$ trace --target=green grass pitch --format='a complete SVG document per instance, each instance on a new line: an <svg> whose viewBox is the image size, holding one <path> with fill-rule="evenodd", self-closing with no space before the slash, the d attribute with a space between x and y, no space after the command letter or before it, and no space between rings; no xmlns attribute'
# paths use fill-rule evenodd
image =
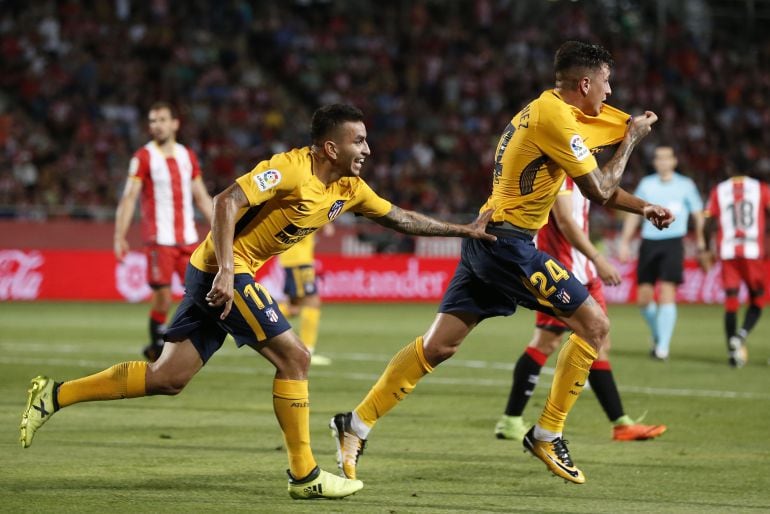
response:
<svg viewBox="0 0 770 514"><path fill-rule="evenodd" d="M44 373L60 381L93 373L118 362L137 359L146 338L147 305L84 303L1 303L0 312L0 512L348 512L355 513L586 512L770 512L770 365L770 321L763 318L749 340L749 365L739 370L728 368L722 333L722 312L720 306L681 306L669 363L649 360L647 333L636 307L611 305L613 367L628 415L635 417L647 412L647 422L668 424L669 430L658 441L612 442L610 427L591 391L586 391L571 412L566 431L573 459L584 470L588 483L579 487L551 476L542 463L523 453L518 444L493 438L493 427L504 406L513 365L532 334L533 313L525 310L511 317L486 321L471 334L457 355L423 380L410 398L383 419L373 431L358 471L366 486L358 495L339 501L293 502L286 493L286 458L271 401L272 367L250 349L237 350L230 340L178 397L156 397L75 405L60 412L40 430L31 449L22 449L18 441L18 425L30 377ZM333 412L352 409L365 394L395 351L426 330L434 316L435 305L324 305L318 351L335 359L332 366L311 368L311 427L316 458L323 468L335 472L334 445L325 426ZM525 416L533 422L541 410L551 377L545 373Z"/></svg>

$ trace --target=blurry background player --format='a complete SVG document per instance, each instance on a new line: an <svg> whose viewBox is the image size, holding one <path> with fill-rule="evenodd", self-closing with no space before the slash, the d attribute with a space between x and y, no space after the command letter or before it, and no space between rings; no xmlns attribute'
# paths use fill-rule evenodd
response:
<svg viewBox="0 0 770 514"><path fill-rule="evenodd" d="M730 366L741 367L747 362L746 338L759 319L764 303L765 282L763 261L764 257L765 217L770 208L770 187L754 178L739 175L732 167L728 172L729 178L718 184L711 191L706 212L707 219L704 238L707 242L716 227L717 229L716 250L718 258L722 261L721 277L725 295L725 306L724 322ZM741 281L748 286L750 300L741 328L737 330L737 311L740 305L738 297ZM708 269L711 258L704 260Z"/></svg>
<svg viewBox="0 0 770 514"><path fill-rule="evenodd" d="M321 315L321 300L318 290L314 252L315 244L315 234L311 234L279 256L279 262L285 271L284 291L287 299L279 305L281 310L286 317L299 317L299 336L311 354L311 365L331 365L331 359L325 356L316 354L315 350L317 342ZM323 233L328 236L332 235L334 231L332 224L322 227Z"/></svg>
<svg viewBox="0 0 770 514"><path fill-rule="evenodd" d="M114 238L114 254L121 262L130 248L126 236L132 220L137 198L141 195L141 217L142 237L147 258L147 281L152 290L149 326L150 342L143 350L143 355L153 363L161 353L165 323L172 303L171 281L174 271L183 280L188 261L199 240L194 220L193 201L210 225L213 211L212 200L203 183L197 157L192 150L176 142L179 121L170 103L156 102L150 107L148 119L152 140L136 151L130 162L125 189L117 207Z"/></svg>
<svg viewBox="0 0 770 514"><path fill-rule="evenodd" d="M637 302L651 331L652 342L651 357L660 360L667 359L677 316L675 299L677 285L683 282L684 245L683 240L687 232L689 215L693 216L698 249L702 253L706 248L703 232L703 203L697 188L691 179L675 171L678 163L671 146L660 145L655 150L653 163L656 173L645 177L641 180L634 194L651 203L657 203L672 211L676 219L666 231L657 230L652 223L645 221L642 226L637 268ZM619 249L620 261L627 262L630 257L630 242L642 220L638 215L627 214L624 221ZM657 304L655 300L655 283L660 281Z"/></svg>
<svg viewBox="0 0 770 514"><path fill-rule="evenodd" d="M602 284L617 285L621 282L620 273L596 248L589 239L589 213L590 203L582 194L570 177L566 177L549 215L548 223L538 231L536 244L539 249L554 257L563 264L585 285L591 295L606 312L606 306ZM563 333L570 329L558 319L537 310L536 315L536 326L532 341L518 360L513 371L513 382L504 414L497 423L494 431L497 438L521 441L530 427L522 418L523 412L537 384L541 370L548 358L561 345ZM599 351L599 357L592 363L588 379L591 387L613 427L613 439L626 441L651 439L660 435L666 430L666 425L644 425L636 422L624 413L620 396L609 361L610 336L605 345Z"/></svg>

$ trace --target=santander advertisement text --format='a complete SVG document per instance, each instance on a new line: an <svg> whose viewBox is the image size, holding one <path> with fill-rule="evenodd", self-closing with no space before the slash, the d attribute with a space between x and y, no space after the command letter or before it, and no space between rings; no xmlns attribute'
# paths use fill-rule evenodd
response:
<svg viewBox="0 0 770 514"><path fill-rule="evenodd" d="M27 300L112 300L134 302L145 301L151 291L145 282L146 260L142 252L130 252L122 262L117 262L112 252L104 250L41 250L1 249L0 254L0 301ZM457 258L428 258L409 255L391 255L364 257L351 257L323 254L317 256L320 293L325 302L438 302L454 272ZM678 301L685 303L721 303L725 297L720 284L720 269L718 264L706 275L694 261L686 261L685 281L677 290ZM608 303L628 303L634 301L636 292L635 263L616 263L624 278L620 286L603 288ZM258 272L257 279L277 300L282 297L283 271L275 258ZM177 298L184 293L180 277L174 277L172 288ZM745 300L747 291L741 290L741 299ZM764 263L769 273L770 265Z"/></svg>

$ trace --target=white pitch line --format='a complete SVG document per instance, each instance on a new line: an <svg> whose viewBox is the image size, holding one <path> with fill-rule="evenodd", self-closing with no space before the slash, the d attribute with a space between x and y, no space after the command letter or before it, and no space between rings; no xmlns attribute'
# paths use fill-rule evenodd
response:
<svg viewBox="0 0 770 514"><path fill-rule="evenodd" d="M622 386L618 388L623 392L645 394L656 396L685 397L699 397L727 399L770 400L770 394L762 393L716 390L661 388L633 386ZM15 365L63 366L89 368L96 370L103 368L106 364L100 361L87 360L81 359L24 357L0 356L0 364ZM510 387L510 379L468 378L456 378L431 375L424 379L429 383L452 385L492 387L503 389ZM214 363L205 366L205 372L221 374L256 375L274 375L274 369L264 366L263 360L255 359L255 367L234 366ZM330 377L369 382L377 380L379 375L366 373L327 371L316 368L311 368L311 377ZM374 362L387 362L389 358L381 354L347 353L330 353L335 359ZM480 369L484 363L487 369L511 369L511 365L502 368L500 363L472 360L474 361L453 360L442 364L442 368L451 362L453 366ZM58 352L49 351L54 347L49 346L45 353L54 353L71 354L71 348L62 349ZM553 368L543 368L544 373L553 374ZM230 350L227 354L234 355L236 351ZM549 385L541 382L540 387ZM25 351L30 348L25 345Z"/></svg>

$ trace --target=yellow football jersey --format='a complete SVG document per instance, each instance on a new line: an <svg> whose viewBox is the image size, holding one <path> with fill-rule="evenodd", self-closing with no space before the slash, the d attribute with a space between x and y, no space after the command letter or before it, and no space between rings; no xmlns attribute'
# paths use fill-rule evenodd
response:
<svg viewBox="0 0 770 514"><path fill-rule="evenodd" d="M291 267L313 265L314 261L315 233L309 235L293 246L278 256L279 262L281 266L286 268Z"/></svg>
<svg viewBox="0 0 770 514"><path fill-rule="evenodd" d="M280 254L347 210L369 217L381 217L391 211L392 203L378 196L360 177L343 177L326 186L313 174L311 151L308 146L279 154L259 163L252 171L238 178L236 182L243 190L249 201L249 206L241 210L237 216L233 246L235 273L254 273L274 255ZM211 232L191 256L191 264L204 272L216 273L218 269Z"/></svg>
<svg viewBox="0 0 770 514"><path fill-rule="evenodd" d="M598 166L593 154L607 146L619 143L624 137L630 115L604 103L601 113L597 116L588 116L578 109L566 103L555 90L548 90L515 115L500 138L496 151L492 193L480 211L494 209L493 222L505 221L523 228L539 230L547 221L549 212L566 174L574 178L587 174Z"/></svg>

